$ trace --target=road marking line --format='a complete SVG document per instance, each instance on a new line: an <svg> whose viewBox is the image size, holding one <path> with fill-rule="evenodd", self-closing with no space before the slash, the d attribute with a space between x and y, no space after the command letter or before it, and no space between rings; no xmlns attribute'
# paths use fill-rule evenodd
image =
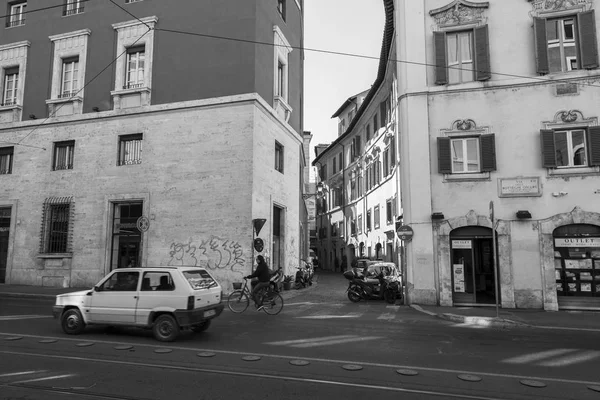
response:
<svg viewBox="0 0 600 400"><path fill-rule="evenodd" d="M274 342L269 342L263 344L274 345L285 345L298 344L310 342L325 341L355 337L355 335L341 335L337 336L332 336L317 338L312 338L293 340Z"/></svg>
<svg viewBox="0 0 600 400"><path fill-rule="evenodd" d="M357 318L361 317L364 313L351 313L344 315L330 315L318 314L319 313L308 316L295 317L295 318L300 319L334 319Z"/></svg>
<svg viewBox="0 0 600 400"><path fill-rule="evenodd" d="M78 361L97 362L112 364L164 369L180 371L211 373L217 373L225 375L249 377L286 381L323 384L327 385L379 390L391 392L410 393L414 393L437 396L443 396L447 398L453 398L475 400L505 400L500 398L474 395L468 395L460 393L451 393L439 391L416 389L412 389L379 385L365 384L309 378L301 378L294 376L276 375L248 372L244 372L204 368L177 366L158 364L99 359L51 355L20 353L25 355L31 355L40 357L66 359ZM6 352L0 351L0 353L20 354L18 353ZM10 385L14 385L21 382L15 382Z"/></svg>
<svg viewBox="0 0 600 400"><path fill-rule="evenodd" d="M506 363L521 364L534 362L543 360L551 357L560 356L578 351L578 349L556 349L535 353L527 354L520 356L509 358L502 361L502 362Z"/></svg>
<svg viewBox="0 0 600 400"><path fill-rule="evenodd" d="M75 376L74 374L66 374L64 375L60 375L47 377L37 378L27 380L23 380L15 382L12 382L12 384L17 384L35 382L49 380L60 379Z"/></svg>
<svg viewBox="0 0 600 400"><path fill-rule="evenodd" d="M381 315L376 318L379 320L392 320L396 318L395 314L391 313L382 313Z"/></svg>
<svg viewBox="0 0 600 400"><path fill-rule="evenodd" d="M7 316L0 316L0 321L16 320L21 319L27 319L48 318L53 318L52 316L46 315L11 315Z"/></svg>
<svg viewBox="0 0 600 400"><path fill-rule="evenodd" d="M596 351L592 351L590 352L586 351L585 353L581 352L577 354L567 355L562 357L555 360L545 361L536 365L551 367L560 367L583 362L589 361L597 358L600 356L600 352Z"/></svg>
<svg viewBox="0 0 600 400"><path fill-rule="evenodd" d="M356 337L344 339L339 339L328 341L323 341L308 343L293 345L290 347L301 348L305 348L332 345L342 344L352 342L359 342L378 339L382 337L370 336L372 337L362 337L356 336Z"/></svg>
<svg viewBox="0 0 600 400"><path fill-rule="evenodd" d="M456 374L468 374L492 377L537 380L573 384L595 385L600 385L600 381L589 381L546 377L532 376L526 376L510 374L452 369L427 367L421 366L398 365L351 360L344 360L320 358L303 357L303 359L312 362L321 362L331 364L355 364L373 367L400 369L410 369L422 371L438 372ZM284 360L289 360L298 359L298 356L277 355L264 353L250 353L246 351L235 351L216 349L209 349L189 347L168 346L174 350L180 350L186 352L212 352L233 355L251 355ZM43 357L52 358L60 358L83 361L88 361L88 359L83 357L72 357L20 352L13 352L0 350L0 354L6 354ZM81 342L81 339L73 339L66 337L55 337L26 334L19 334L20 336L38 339L45 339L49 338L58 339L62 341ZM95 343L114 345L130 345L130 342L124 342L100 340L94 340ZM154 349L162 348L165 346L137 343L135 347ZM15 334L12 333L0 332L0 335L11 336Z"/></svg>
<svg viewBox="0 0 600 400"><path fill-rule="evenodd" d="M31 374L47 372L44 370L40 370L38 371L28 371L18 372L12 373L0 374L0 378L7 377L8 377Z"/></svg>

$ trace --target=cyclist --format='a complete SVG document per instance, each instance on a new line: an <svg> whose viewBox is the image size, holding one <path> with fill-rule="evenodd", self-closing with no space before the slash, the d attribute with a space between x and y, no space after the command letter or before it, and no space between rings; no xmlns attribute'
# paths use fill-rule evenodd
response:
<svg viewBox="0 0 600 400"><path fill-rule="evenodd" d="M270 273L269 268L264 259L263 255L258 255L256 259L257 263L257 267L253 274L249 275L245 277L247 279L258 278L258 282L252 290L251 294L254 301L256 305L258 310L262 309L263 305L257 302L256 295L260 290L269 288L270 282Z"/></svg>

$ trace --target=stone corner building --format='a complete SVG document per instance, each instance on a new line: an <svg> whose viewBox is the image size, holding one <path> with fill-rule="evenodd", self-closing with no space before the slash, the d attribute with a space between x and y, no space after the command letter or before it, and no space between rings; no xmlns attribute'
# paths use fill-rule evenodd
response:
<svg viewBox="0 0 600 400"><path fill-rule="evenodd" d="M258 2L239 0L225 2L178 0L176 8L164 2L124 1L122 6L137 18L108 2L67 2L66 6L28 13L25 1L11 2L0 42L0 283L69 287L90 286L112 269L134 264L149 267L161 265L197 265L207 267L227 289L251 271L254 258L252 219L267 219L260 233L270 265L291 274L303 254L301 232L306 232L302 196L302 138L303 20L302 1L286 0Z"/></svg>

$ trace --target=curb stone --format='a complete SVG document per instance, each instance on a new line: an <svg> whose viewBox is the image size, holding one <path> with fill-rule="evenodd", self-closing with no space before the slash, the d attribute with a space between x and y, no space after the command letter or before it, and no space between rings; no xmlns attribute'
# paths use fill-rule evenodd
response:
<svg viewBox="0 0 600 400"><path fill-rule="evenodd" d="M438 318L455 322L464 323L473 325L508 328L511 327L530 327L531 325L524 323L502 318L490 317L465 316L449 313L444 313L440 314L423 309L421 306L415 304L411 304L410 307L418 311Z"/></svg>

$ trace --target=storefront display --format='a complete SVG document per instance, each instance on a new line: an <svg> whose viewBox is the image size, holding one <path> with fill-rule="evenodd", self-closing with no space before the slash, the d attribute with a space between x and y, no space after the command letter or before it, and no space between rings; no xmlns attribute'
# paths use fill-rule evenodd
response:
<svg viewBox="0 0 600 400"><path fill-rule="evenodd" d="M555 230L554 235L556 289L560 307L564 308L577 307L591 308L600 307L600 227L592 225L578 224L561 227Z"/></svg>

